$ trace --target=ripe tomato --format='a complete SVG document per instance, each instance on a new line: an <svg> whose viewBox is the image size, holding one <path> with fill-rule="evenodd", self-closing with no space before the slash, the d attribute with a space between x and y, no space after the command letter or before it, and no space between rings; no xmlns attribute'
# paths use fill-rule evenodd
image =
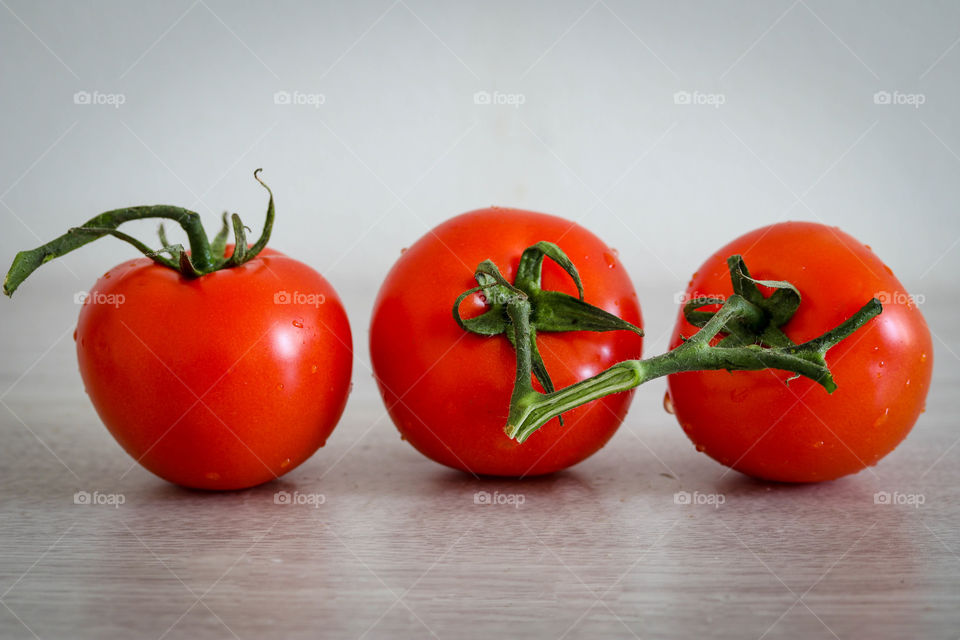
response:
<svg viewBox="0 0 960 640"><path fill-rule="evenodd" d="M463 331L450 315L453 303L461 293L475 286L473 271L482 260L492 259L512 283L522 251L541 240L557 243L579 269L587 302L641 327L641 315L636 293L614 251L586 229L561 218L517 209L489 208L458 215L433 229L402 254L382 285L373 310L370 339L371 358L377 382L390 415L403 438L428 457L442 464L473 473L516 477L549 473L571 466L593 454L608 441L623 420L632 398L632 391L608 396L565 413L563 426L555 418L521 444L504 434L516 368L516 353L505 335L485 337ZM539 333L537 345L557 389L597 374L618 361L641 357L642 338L628 331ZM542 287L577 295L573 281L559 266L548 260L543 266ZM481 294L472 294L460 306L462 317L475 317L486 310Z"/></svg>
<svg viewBox="0 0 960 640"><path fill-rule="evenodd" d="M807 482L835 479L873 465L904 439L922 411L932 375L932 338L920 311L889 268L865 245L836 228L813 223L787 222L758 229L742 236L717 251L695 273L687 289L687 296L730 295L732 291L726 257L742 253L754 279L787 280L797 287L803 299L794 317L780 328L797 344L815 337L853 315L865 301L876 296L883 304L882 314L827 353L826 361L839 388L831 394L809 379L800 378L784 383L792 374L780 371L702 371L674 374L668 377L669 397L681 426L700 451L729 467L758 478L790 482ZM680 313L672 338L671 349L697 330Z"/></svg>
<svg viewBox="0 0 960 640"><path fill-rule="evenodd" d="M267 249L245 264L189 279L146 258L133 259L113 268L95 283L82 308L75 337L81 376L100 418L123 448L147 469L169 481L188 487L207 489L238 489L260 484L294 469L324 444L343 411L349 390L352 362L351 332L342 304L330 284L313 269L278 252Z"/></svg>

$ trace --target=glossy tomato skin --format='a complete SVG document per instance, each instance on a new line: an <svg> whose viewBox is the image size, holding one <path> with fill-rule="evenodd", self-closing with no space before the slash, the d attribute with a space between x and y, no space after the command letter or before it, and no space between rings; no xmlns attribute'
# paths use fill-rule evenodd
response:
<svg viewBox="0 0 960 640"><path fill-rule="evenodd" d="M105 425L123 448L144 467L168 481L191 488L223 490L255 486L293 470L324 444L341 415L349 392L352 363L351 335L347 317L334 288L315 270L274 250L266 249L248 263L190 280L143 257L122 263L97 280L81 311L75 336L80 370L88 394Z"/></svg>
<svg viewBox="0 0 960 640"><path fill-rule="evenodd" d="M631 392L609 396L564 414L564 427L555 418L521 444L507 437L504 432L515 372L515 352L505 336L484 337L465 332L455 323L450 310L458 295L476 285L472 272L483 259L492 259L512 283L523 249L541 240L556 242L577 266L584 285L586 301L642 327L642 318L634 287L614 251L590 232L562 218L517 209L491 208L464 213L439 225L404 252L386 278L374 306L369 342L375 375L390 415L403 437L426 456L442 464L476 474L519 477L553 472L580 462L601 448L621 424L632 398ZM622 360L641 357L642 338L628 331L541 333L538 337L539 350L557 389L589 377ZM543 264L543 287L577 295L573 281L549 259ZM465 299L460 312L470 318L486 310L479 294Z"/></svg>
<svg viewBox="0 0 960 640"><path fill-rule="evenodd" d="M810 339L840 324L874 296L883 302L883 313L829 351L826 359L839 388L831 394L805 377L784 384L790 374L779 371L737 372L713 371L675 374L668 378L669 393L678 421L698 449L725 465L757 478L787 482L810 482L835 479L873 465L901 442L922 413L931 378L933 353L930 334L922 314L889 268L865 245L836 228L808 222L786 222L758 229L734 240L716 252L694 273L686 295L732 294L726 259L729 255L742 253L754 279L787 280L798 288L803 298L797 313L782 329L797 344ZM696 331L680 313L670 348Z"/></svg>

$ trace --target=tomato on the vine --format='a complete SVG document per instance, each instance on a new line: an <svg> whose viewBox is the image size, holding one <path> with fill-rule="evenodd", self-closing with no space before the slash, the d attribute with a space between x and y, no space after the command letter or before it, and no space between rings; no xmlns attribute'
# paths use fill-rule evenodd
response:
<svg viewBox="0 0 960 640"><path fill-rule="evenodd" d="M347 401L352 367L351 336L347 316L333 287L318 273L306 265L268 248L246 264L189 279L144 257L127 261L106 272L90 291L80 313L76 334L77 356L85 388L102 421L125 450L144 467L168 481L185 486L206 489L237 489L261 484L293 470L323 445L338 421Z"/></svg>
<svg viewBox="0 0 960 640"><path fill-rule="evenodd" d="M875 464L902 441L922 413L931 378L933 354L930 333L914 297L910 296L888 267L865 245L836 228L814 223L788 222L761 228L739 237L717 251L695 272L686 292L687 298L731 295L732 290L726 257L739 253L750 266L752 276L760 280L788 281L798 289L803 302L781 330L797 344L812 339L850 317L866 298L878 298L884 310L864 328L829 351L825 359L839 388L829 395L813 381L784 371L689 371L668 376L668 399L680 424L697 449L729 467L758 478L790 482L807 482L835 479ZM670 346L675 348L696 331L681 310Z"/></svg>
<svg viewBox="0 0 960 640"><path fill-rule="evenodd" d="M102 276L85 297L75 335L80 371L87 392L102 421L124 449L139 463L165 480L188 487L206 489L238 489L260 484L293 470L323 445L342 414L349 393L352 362L351 332L344 308L332 286L312 268L266 247L275 217L272 192L260 240L249 246L240 216L224 217L223 229L209 239L196 212L165 205L110 210L40 247L18 253L4 283L4 293L11 294L38 266L108 234L130 243L147 256L119 264ZM162 227L158 252L116 229L126 221L156 217L177 222L188 235L190 250L170 244ZM237 244L225 244L231 221Z"/></svg>
<svg viewBox="0 0 960 640"><path fill-rule="evenodd" d="M636 293L614 250L584 228L563 218L516 209L490 208L464 213L437 226L404 252L385 279L375 303L371 322L370 347L374 372L389 414L404 439L426 456L445 465L477 474L521 477L554 472L580 462L603 447L622 422L632 398L632 392L613 394L563 413L563 424L555 417L522 444L504 434L517 365L514 349L506 338L475 335L464 331L451 315L451 303L474 285L474 267L488 258L502 267L504 278L513 282L524 250L540 241L556 243L579 270L586 302L639 327L643 323ZM629 331L565 331L556 333L540 332L536 339L543 362L558 389L593 376L620 361L641 356L642 337ZM542 288L577 296L577 288L569 273L551 260L542 265ZM464 298L458 312L465 318L476 318L488 308L483 296L478 291Z"/></svg>

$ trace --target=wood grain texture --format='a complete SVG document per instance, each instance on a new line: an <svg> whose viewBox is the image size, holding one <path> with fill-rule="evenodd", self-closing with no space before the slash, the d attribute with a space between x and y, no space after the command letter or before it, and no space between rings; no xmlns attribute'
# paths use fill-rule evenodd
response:
<svg viewBox="0 0 960 640"><path fill-rule="evenodd" d="M402 442L382 410L359 344L355 391L345 416L327 446L302 467L276 483L250 490L220 494L189 491L170 486L134 465L103 428L82 391L70 337L76 310L63 291L31 287L0 309L0 569L0 638L439 638L539 637L546 638L957 638L960 633L960 477L957 421L960 341L946 335L955 312L928 292L925 313L938 337L934 384L925 414L905 444L876 467L840 481L812 486L770 485L749 480L697 454L661 405L662 381L640 390L625 424L605 450L568 472L526 481L480 480L439 467ZM660 292L661 307L647 308L648 334L665 332L672 320L669 293ZM122 505L76 505L73 498L77 490L123 495ZM678 505L673 498L677 491L721 494L723 505ZM874 504L877 491L922 495L921 506ZM275 504L277 491L323 496L323 504ZM508 496L523 504L475 504L477 491ZM356 334L362 336L366 318L354 318ZM664 347L654 339L650 353Z"/></svg>

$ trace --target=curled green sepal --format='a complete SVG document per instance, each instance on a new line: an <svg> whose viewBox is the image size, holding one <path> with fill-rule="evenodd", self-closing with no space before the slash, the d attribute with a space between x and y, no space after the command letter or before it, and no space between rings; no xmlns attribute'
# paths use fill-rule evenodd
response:
<svg viewBox="0 0 960 640"><path fill-rule="evenodd" d="M727 334L721 345L730 347L754 344L770 347L780 347L794 344L779 328L790 320L802 302L800 292L788 281L761 280L752 278L742 255L733 255L726 259L734 294L742 297L753 306L747 316L734 318L725 326L722 332ZM710 305L723 304L723 298L693 298L685 304L683 311L689 323L702 329L714 314L700 309ZM758 285L775 290L768 298L764 296Z"/></svg>
<svg viewBox="0 0 960 640"><path fill-rule="evenodd" d="M505 308L511 296L523 295L531 301L532 324L539 332L592 331L630 330L642 336L643 330L617 316L583 301L583 285L575 265L555 243L541 241L525 249L521 257L513 285L506 281L494 263L487 259L478 266L474 276L479 286L465 292L458 297L453 308L453 317L460 327L467 331L488 336L508 332L511 322ZM542 264L545 256L554 261L568 273L578 289L579 298L557 291L541 289ZM467 297L482 290L488 309L483 315L463 320L458 309Z"/></svg>
<svg viewBox="0 0 960 640"><path fill-rule="evenodd" d="M222 214L222 222L221 227L217 234L211 241L211 251L213 255L220 257L224 256L227 240L229 236L230 226L230 215L227 211ZM164 245L168 244L161 238Z"/></svg>
<svg viewBox="0 0 960 640"><path fill-rule="evenodd" d="M236 237L236 247L229 259L223 256L228 230L225 214L224 226L211 243L203 227L198 213L180 207L161 205L128 207L104 212L92 218L79 227L72 228L62 235L37 248L17 253L3 283L3 293L10 297L24 280L42 265L107 235L123 240L160 265L177 270L187 277L198 277L220 269L234 267L253 259L269 242L275 215L273 191L258 177L262 169L257 169L253 176L270 194L266 218L261 235L255 244L248 248L242 222L237 215L233 214L233 227ZM148 218L159 218L175 221L188 237L189 252L167 240L165 229L160 225L158 232L162 247L157 251L117 229L126 222ZM163 253L169 254L170 258L163 257Z"/></svg>
<svg viewBox="0 0 960 640"><path fill-rule="evenodd" d="M560 266L574 281L578 291L578 297L581 302L584 298L582 281L575 266L565 253L555 243L541 241L523 250L515 280L516 286L527 291L540 290L541 285L543 258L548 257Z"/></svg>

